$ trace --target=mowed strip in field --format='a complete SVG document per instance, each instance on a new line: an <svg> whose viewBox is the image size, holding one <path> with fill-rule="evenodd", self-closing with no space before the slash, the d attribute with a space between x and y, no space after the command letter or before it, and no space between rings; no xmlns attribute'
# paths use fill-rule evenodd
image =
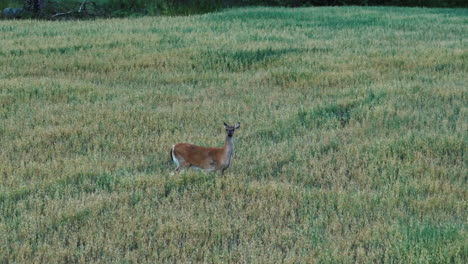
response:
<svg viewBox="0 0 468 264"><path fill-rule="evenodd" d="M467 234L468 56L468 9L375 8L339 7L333 8L263 8L237 9L197 16L55 22L39 21L1 21L0 30L0 263L173 262L318 263L464 263L467 259ZM221 146L224 140L223 121L242 124L235 136L235 151L231 166L223 175L192 170L169 176L175 165L169 160L169 150L174 143L187 142L204 146Z"/></svg>

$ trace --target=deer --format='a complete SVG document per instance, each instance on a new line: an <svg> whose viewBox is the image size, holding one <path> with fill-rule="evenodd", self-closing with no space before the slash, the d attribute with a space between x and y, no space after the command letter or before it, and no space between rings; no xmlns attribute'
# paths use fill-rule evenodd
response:
<svg viewBox="0 0 468 264"><path fill-rule="evenodd" d="M178 173L181 169L193 167L208 171L221 171L221 175L223 175L225 170L229 167L234 149L234 140L233 138L235 130L239 129L241 123L237 122L234 126L230 126L224 121L224 126L226 133L225 144L221 147L204 147L186 143L179 143L172 146L170 153L171 158L177 166L174 172Z"/></svg>

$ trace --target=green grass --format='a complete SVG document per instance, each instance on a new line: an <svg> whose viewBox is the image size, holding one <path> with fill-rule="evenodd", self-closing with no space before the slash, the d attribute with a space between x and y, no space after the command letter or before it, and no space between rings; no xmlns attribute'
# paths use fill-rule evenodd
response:
<svg viewBox="0 0 468 264"><path fill-rule="evenodd" d="M339 8L256 8L236 9L198 16L54 22L25 20L0 22L0 263L106 263L163 262L330 263L466 263L467 253L468 97L468 9L369 8L343 7ZM224 140L223 121L242 124L236 135L236 150L231 166L223 176L192 170L169 176L175 166L167 156L172 143L187 142L207 146L220 146Z"/></svg>

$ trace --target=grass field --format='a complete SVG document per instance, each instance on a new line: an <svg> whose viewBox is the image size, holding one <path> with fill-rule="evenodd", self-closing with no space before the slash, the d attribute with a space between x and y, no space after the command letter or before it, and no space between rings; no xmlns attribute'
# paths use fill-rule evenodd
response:
<svg viewBox="0 0 468 264"><path fill-rule="evenodd" d="M222 263L466 263L468 256L467 220L468 71L468 9L371 8L342 7L286 9L265 8L237 9L197 16L56 22L40 21L1 21L0 31L0 263L180 263L197 262ZM223 121L242 124L235 136L236 149L231 166L224 175L191 170L170 176L175 166L169 159L169 148L177 142L188 142L205 146L220 146L224 140Z"/></svg>

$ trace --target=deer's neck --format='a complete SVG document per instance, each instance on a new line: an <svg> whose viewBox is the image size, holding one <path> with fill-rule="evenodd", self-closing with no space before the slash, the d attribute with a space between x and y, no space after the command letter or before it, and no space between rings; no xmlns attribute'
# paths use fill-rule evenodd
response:
<svg viewBox="0 0 468 264"><path fill-rule="evenodd" d="M232 154L234 150L234 138L232 137L226 136L225 145L224 143L225 157L225 161L228 165L230 162L230 161Z"/></svg>

